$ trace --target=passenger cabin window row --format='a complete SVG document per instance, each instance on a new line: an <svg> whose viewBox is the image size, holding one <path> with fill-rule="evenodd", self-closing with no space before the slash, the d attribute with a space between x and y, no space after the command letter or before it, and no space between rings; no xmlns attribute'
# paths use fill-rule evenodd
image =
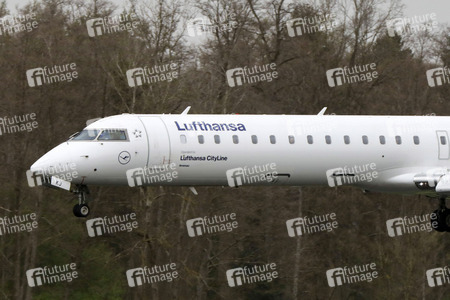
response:
<svg viewBox="0 0 450 300"><path fill-rule="evenodd" d="M369 145L369 137L366 135L361 135L361 143L365 145ZM344 144L348 145L352 143L349 135L344 135L343 138ZM277 144L276 135L269 135L269 142L272 144ZM382 146L386 144L386 139L384 135L379 135L379 142ZM314 144L314 137L311 135L307 135L306 140L308 144ZM221 138L219 134L214 135L214 140L215 144L221 144ZM204 135L197 135L199 145L200 144L204 144L205 140ZM232 135L232 142L235 144L239 144L239 135ZM325 144L332 144L332 137L329 135L325 135ZM251 135L251 142L254 144L258 144L258 136L254 135ZM292 135L288 135L288 140L289 144L295 144L295 137ZM395 143L401 146L402 142L402 137L398 135L395 138ZM186 135L180 135L180 140L182 144L187 144L187 139ZM419 146L420 142L419 136L413 136L413 143ZM440 136L440 142L442 145L446 145L447 141L445 136ZM100 140L100 136L98 139Z"/></svg>

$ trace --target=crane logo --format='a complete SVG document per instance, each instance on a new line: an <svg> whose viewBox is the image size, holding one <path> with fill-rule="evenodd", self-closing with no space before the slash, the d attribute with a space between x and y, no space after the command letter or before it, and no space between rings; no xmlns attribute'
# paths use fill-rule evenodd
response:
<svg viewBox="0 0 450 300"><path fill-rule="evenodd" d="M127 151L121 151L118 156L118 160L120 164L124 165L129 163L131 159L131 154Z"/></svg>

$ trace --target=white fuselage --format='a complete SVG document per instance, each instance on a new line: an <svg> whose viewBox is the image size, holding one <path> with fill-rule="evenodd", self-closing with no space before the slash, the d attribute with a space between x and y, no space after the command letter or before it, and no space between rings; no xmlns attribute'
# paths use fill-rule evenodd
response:
<svg viewBox="0 0 450 300"><path fill-rule="evenodd" d="M53 167L65 171L64 165L76 164L77 178L73 178L72 183L90 185L128 185L127 170L173 164L178 175L170 181L161 181L145 184L190 186L197 185L228 185L227 171L236 168L250 169L255 166L263 168L269 164L275 166L278 177L273 181L264 180L252 182L258 185L330 185L329 170L341 168L344 172L333 180L339 185L339 179L354 177L352 184L371 191L410 193L425 192L417 187L414 180L418 175L429 176L431 170L448 168L450 156L448 133L450 129L450 117L429 116L357 116L313 115L153 115L124 114L101 119L87 126L85 130L98 129L122 130L126 132L126 140L70 140L61 144L43 156L31 167L31 171ZM375 174L374 178L366 178L366 174ZM364 178L359 178L357 172L364 173Z"/></svg>

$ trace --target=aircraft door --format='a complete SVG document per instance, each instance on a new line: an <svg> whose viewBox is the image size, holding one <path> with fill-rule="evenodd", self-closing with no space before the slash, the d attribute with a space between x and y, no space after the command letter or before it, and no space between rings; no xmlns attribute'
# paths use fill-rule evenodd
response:
<svg viewBox="0 0 450 300"><path fill-rule="evenodd" d="M170 141L167 129L165 123L158 117L147 116L143 116L138 119L140 119L144 125L146 131L148 144L148 157L147 166L150 167L161 165L170 164Z"/></svg>
<svg viewBox="0 0 450 300"><path fill-rule="evenodd" d="M436 131L438 142L438 156L440 160L446 160L450 158L450 149L448 135L447 131L439 130L441 131Z"/></svg>

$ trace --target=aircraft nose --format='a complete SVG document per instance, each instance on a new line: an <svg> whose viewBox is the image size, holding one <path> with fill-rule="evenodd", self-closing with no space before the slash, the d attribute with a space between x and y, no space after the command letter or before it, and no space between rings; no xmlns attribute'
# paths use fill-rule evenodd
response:
<svg viewBox="0 0 450 300"><path fill-rule="evenodd" d="M30 171L34 172L37 171L44 170L54 165L55 165L55 163L59 161L58 156L59 158L60 146L57 146L48 152L38 159L35 163L31 165L30 170Z"/></svg>
<svg viewBox="0 0 450 300"><path fill-rule="evenodd" d="M60 175L72 171L72 169L76 168L76 163L69 161L71 156L69 150L65 144L61 144L48 152L38 159L36 162L31 165L30 170L32 172L41 172L47 175L53 176L54 175Z"/></svg>
<svg viewBox="0 0 450 300"><path fill-rule="evenodd" d="M48 168L48 167L52 165L52 161L50 155L47 155L51 152L49 152L47 153L41 157L35 162L30 166L30 171L33 172L44 170Z"/></svg>

